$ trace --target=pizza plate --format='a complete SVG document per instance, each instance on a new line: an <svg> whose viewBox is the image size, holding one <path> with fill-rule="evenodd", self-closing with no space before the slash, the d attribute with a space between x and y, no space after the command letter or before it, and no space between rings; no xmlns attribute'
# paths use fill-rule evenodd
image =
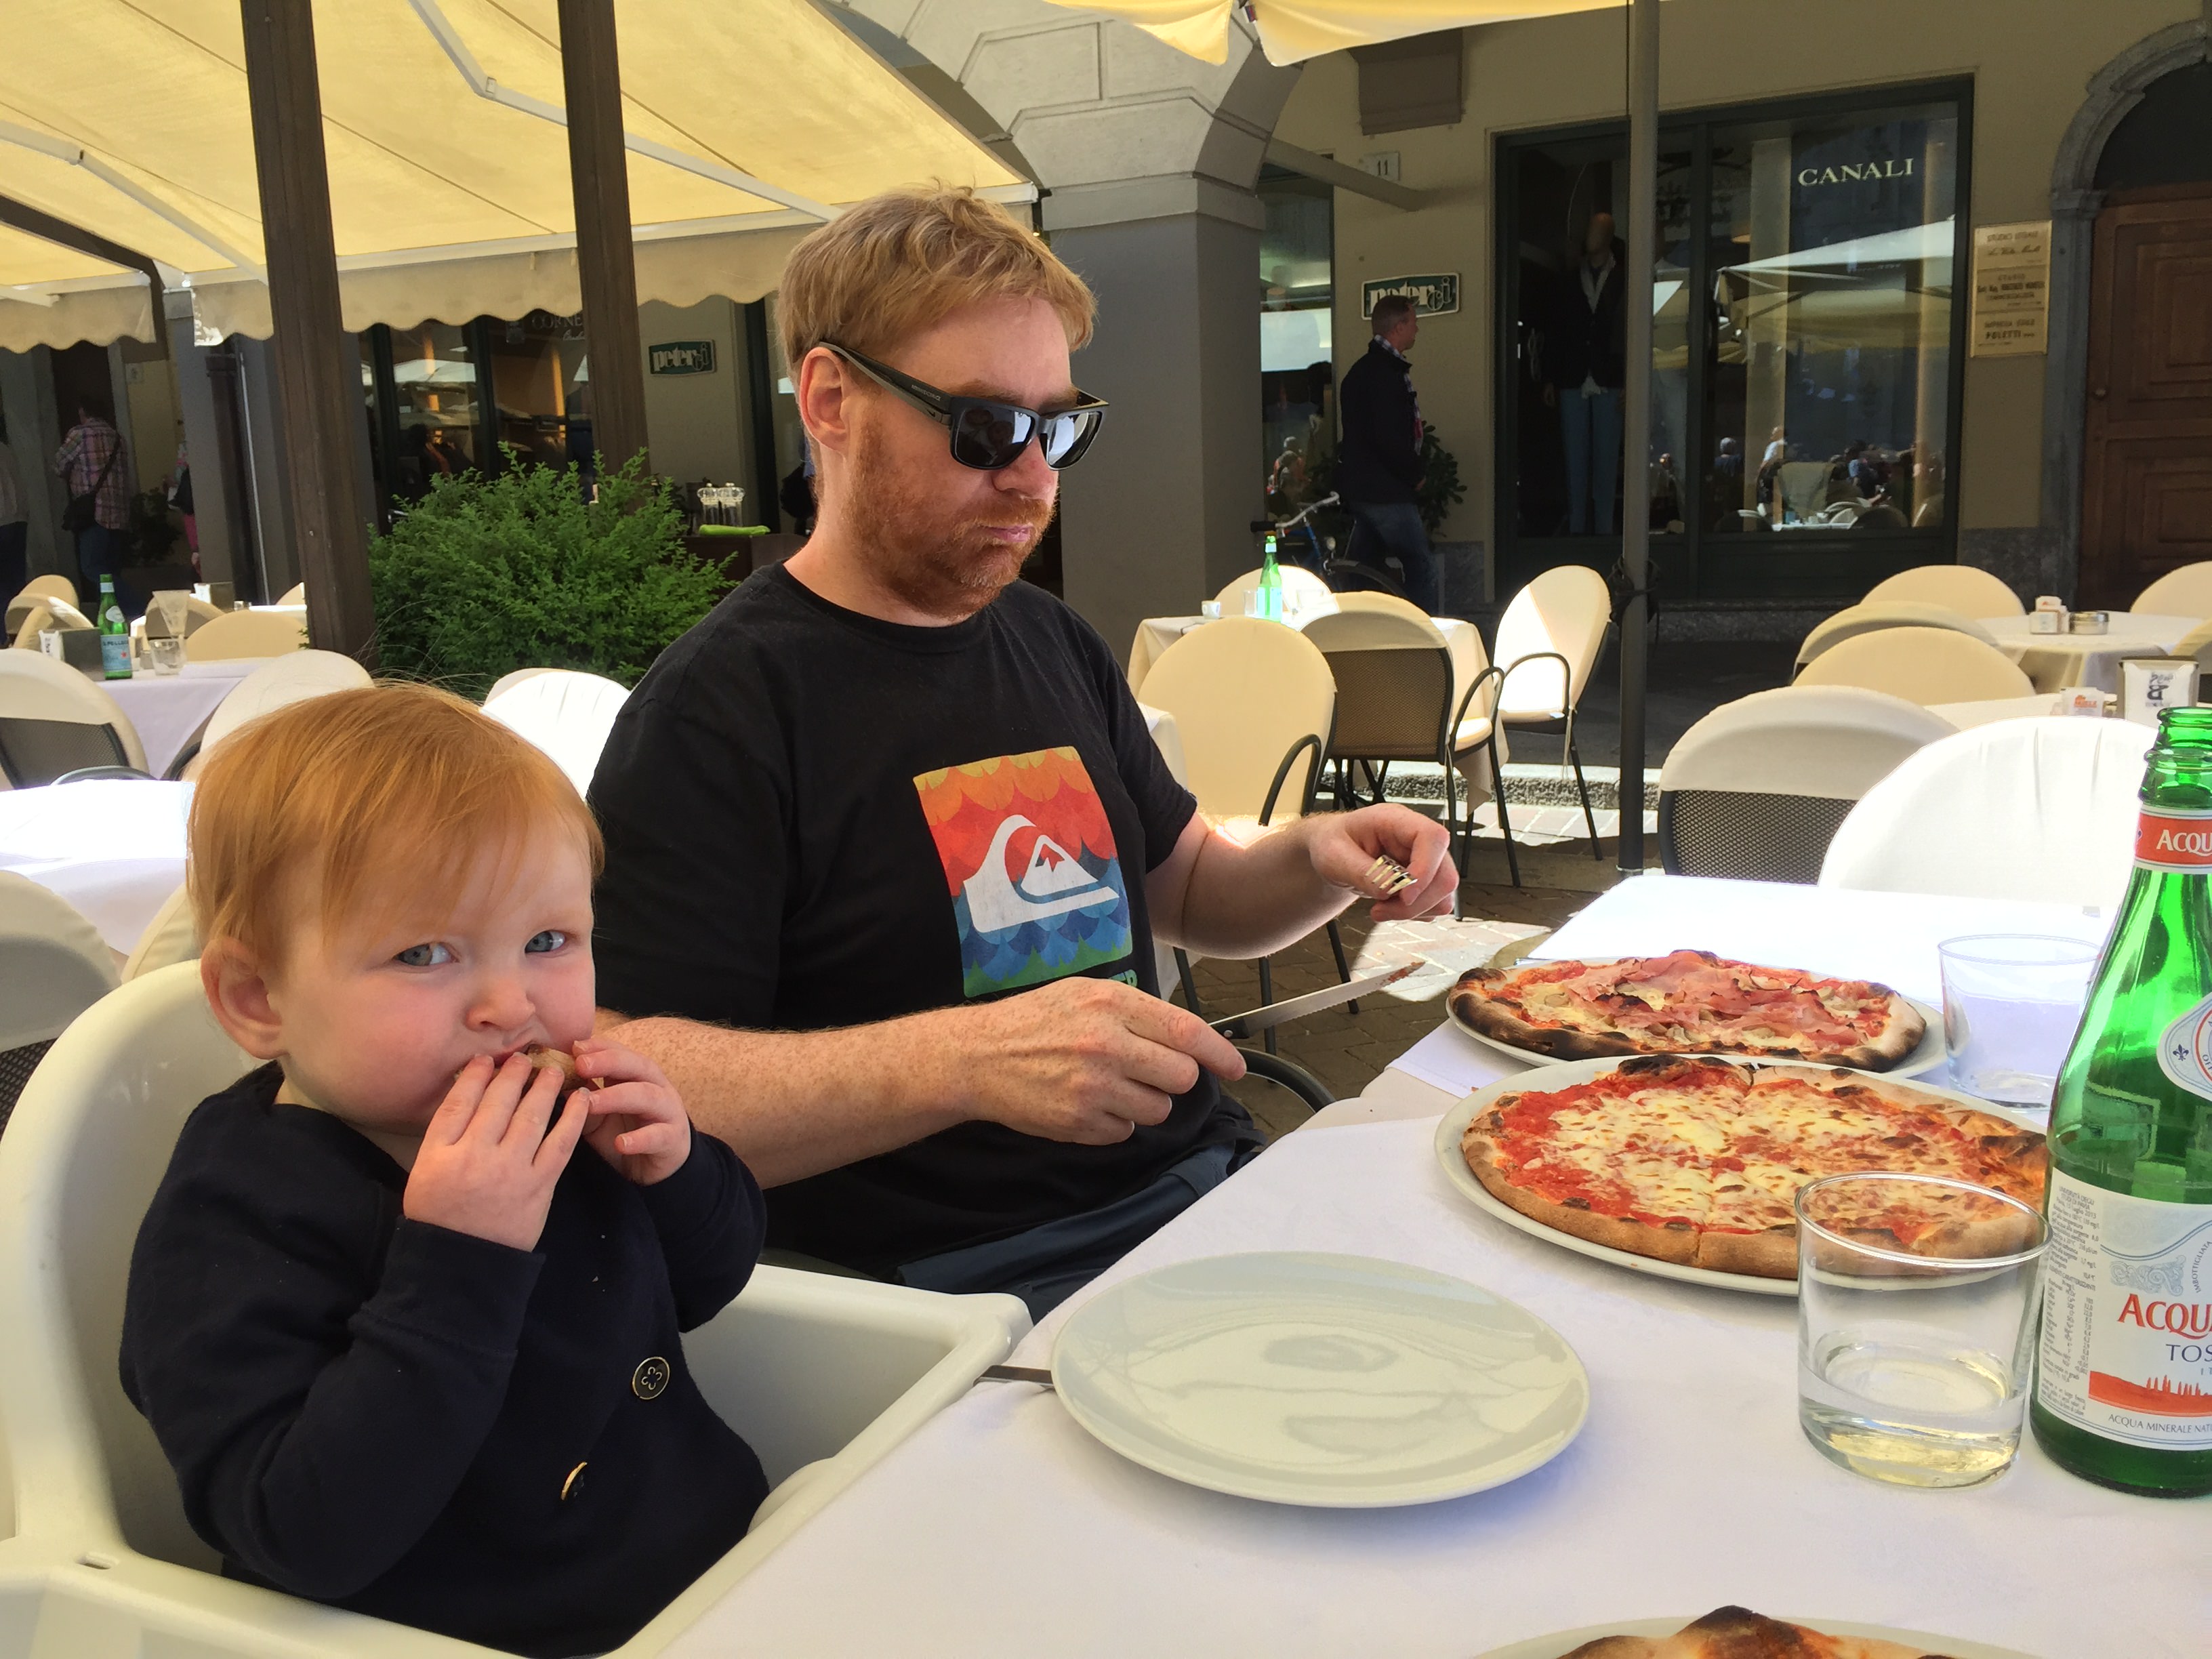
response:
<svg viewBox="0 0 2212 1659"><path fill-rule="evenodd" d="M1923 1036L1915 1049L1895 1066L1876 1075L1896 1079L1916 1078L1942 1068L1948 1063L1942 1011L1909 997L1905 1000L1923 1018ZM1445 1000L1449 1020L1462 1033L1492 1049L1524 1062L1547 1063L1550 1057L1510 1043L1491 1034L1477 1030L1462 1018L1448 994ZM1589 967L1609 966L1620 958L1559 958ZM1774 1055L1775 1063L1819 1063ZM1763 1057L1738 1054L1725 1057L1747 1060ZM1517 963L1495 965L1522 966Z"/></svg>
<svg viewBox="0 0 2212 1659"><path fill-rule="evenodd" d="M1701 1614L1681 1617L1618 1621L1545 1635L1486 1650L1475 1659L1561 1659L1578 1646L1611 1635L1661 1638L1674 1635ZM1905 1630L1887 1626L1771 1614L1832 1636L1886 1640L1918 1647L1946 1659L2037 1659L2021 1651L1948 1636Z"/></svg>
<svg viewBox="0 0 2212 1659"><path fill-rule="evenodd" d="M1796 1281L1721 1272L1661 1261L1565 1234L1515 1210L1489 1192L1474 1176L1461 1152L1461 1139L1469 1123L1504 1093L1558 1089L1587 1082L1621 1064L1623 1056L1544 1065L1498 1080L1467 1097L1441 1116L1433 1142L1437 1162L1448 1181L1480 1209L1515 1229L1577 1253L1649 1275L1690 1284L1771 1296L1796 1297ZM1871 1083L1903 1084L1914 1092L1936 1097L2006 1121L2040 1135L2045 1127L2025 1115L1952 1089L1882 1073L1856 1073ZM1680 1056L1680 1058L1715 1058L1737 1064L1804 1065L1799 1061L1753 1062L1739 1055Z"/></svg>

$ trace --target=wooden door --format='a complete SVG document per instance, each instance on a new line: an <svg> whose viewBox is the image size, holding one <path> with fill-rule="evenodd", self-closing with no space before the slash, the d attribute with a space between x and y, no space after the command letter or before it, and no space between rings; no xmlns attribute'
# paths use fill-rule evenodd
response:
<svg viewBox="0 0 2212 1659"><path fill-rule="evenodd" d="M2212 559L2212 186L2108 205L2096 222L2085 430L2081 586L2083 607L2124 609L2149 581L2183 564Z"/></svg>

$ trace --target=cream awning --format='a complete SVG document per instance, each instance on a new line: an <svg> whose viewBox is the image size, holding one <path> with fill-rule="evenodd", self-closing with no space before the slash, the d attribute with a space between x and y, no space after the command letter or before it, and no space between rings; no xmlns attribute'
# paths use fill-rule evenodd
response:
<svg viewBox="0 0 2212 1659"><path fill-rule="evenodd" d="M315 16L334 228L347 327L579 308L556 0L322 0ZM685 305L715 293L749 301L773 289L791 245L834 209L900 183L943 179L1024 200L1031 187L806 0L622 0L618 13L639 296ZM178 271L204 327L217 334L270 331L240 15L234 0L9 0L7 51L0 53L0 191ZM134 285L139 315L110 331L154 337L142 277L83 270L84 256L28 238L1 254L16 279L0 288L0 345L85 338L62 313L104 282L117 319Z"/></svg>
<svg viewBox="0 0 2212 1659"><path fill-rule="evenodd" d="M1618 8L1623 0L1254 0L1251 8L1265 56L1276 65L1297 63L1328 52L1466 26ZM1214 64L1224 63L1231 13L1246 9L1244 0L1054 0L1073 9L1100 12L1133 23L1190 56Z"/></svg>
<svg viewBox="0 0 2212 1659"><path fill-rule="evenodd" d="M152 338L150 291L142 274L0 224L0 349L21 350L36 344L85 339L102 345L122 335Z"/></svg>

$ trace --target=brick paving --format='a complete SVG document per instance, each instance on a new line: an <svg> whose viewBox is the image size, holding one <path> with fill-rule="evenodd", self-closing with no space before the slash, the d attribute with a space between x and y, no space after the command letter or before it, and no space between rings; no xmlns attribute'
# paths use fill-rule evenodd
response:
<svg viewBox="0 0 2212 1659"><path fill-rule="evenodd" d="M1361 999L1357 1016L1342 1006L1277 1028L1280 1052L1317 1074L1340 1099L1356 1095L1399 1054L1434 1028L1444 1016L1442 996L1414 1003L1386 995ZM1460 913L1464 917L1557 927L1590 901L1592 890L1530 886L1521 888L1470 880L1462 887ZM1256 963L1200 960L1194 968L1203 1011L1216 1018L1253 1007L1261 1000ZM1317 932L1272 958L1274 996L1279 1000L1339 982L1325 932ZM1270 1139L1297 1127L1308 1115L1304 1103L1273 1085L1249 1079L1231 1088ZM1364 905L1356 905L1341 921L1347 955L1354 957L1368 927ZM1595 870L1583 843L1582 864Z"/></svg>

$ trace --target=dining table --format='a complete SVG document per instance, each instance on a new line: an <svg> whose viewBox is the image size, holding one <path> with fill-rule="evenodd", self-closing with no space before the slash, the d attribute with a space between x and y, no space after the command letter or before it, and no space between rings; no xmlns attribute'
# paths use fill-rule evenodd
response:
<svg viewBox="0 0 2212 1659"><path fill-rule="evenodd" d="M127 957L164 902L185 880L185 825L192 785L150 780L94 780L80 782L0 792L0 870L12 871L58 894L90 920L111 950Z"/></svg>
<svg viewBox="0 0 2212 1659"><path fill-rule="evenodd" d="M2106 631L2101 634L2033 633L2029 616L1980 618L2002 650L2025 672L2038 692L2049 693L2080 685L2117 694L2121 689L2122 663L2128 659L2165 655L2205 619L2160 614L2118 611L2109 613Z"/></svg>
<svg viewBox="0 0 2212 1659"><path fill-rule="evenodd" d="M160 674L143 666L129 678L100 682L130 719L146 752L148 769L160 778L206 725L216 708L242 679L272 659L250 658L185 662L173 674Z"/></svg>
<svg viewBox="0 0 2212 1659"><path fill-rule="evenodd" d="M2008 1471L1970 1489L1919 1491L1865 1480L1823 1459L1798 1428L1794 1300L1658 1278L1582 1255L1478 1210L1445 1176L1438 1122L1468 1091L1524 1067L1444 1024L1383 1073L1360 1099L1323 1109L1047 1316L1011 1356L1015 1366L1046 1367L1068 1316L1113 1285L1181 1261L1261 1250L1340 1253L1432 1269L1510 1298L1565 1336L1589 1370L1591 1407L1578 1438L1534 1473L1472 1496L1395 1509L1329 1509L1253 1501L1184 1484L1123 1458L1084 1431L1049 1386L984 1379L875 1465L668 1645L690 1659L734 1652L1030 1659L1042 1654L1468 1659L1554 1633L1658 1617L1683 1620L1731 1602L1792 1620L1870 1622L1952 1638L1936 1652L2005 1652L2048 1659L2173 1659L2203 1654L2212 1607L2212 1504L2130 1497L2063 1474L2027 1438ZM2110 918L2075 906L1652 875L1622 882L1535 948L1534 957L1604 956L1693 947L1889 982L1916 998L1940 994L1936 945L1962 932L2035 932L2100 938Z"/></svg>

